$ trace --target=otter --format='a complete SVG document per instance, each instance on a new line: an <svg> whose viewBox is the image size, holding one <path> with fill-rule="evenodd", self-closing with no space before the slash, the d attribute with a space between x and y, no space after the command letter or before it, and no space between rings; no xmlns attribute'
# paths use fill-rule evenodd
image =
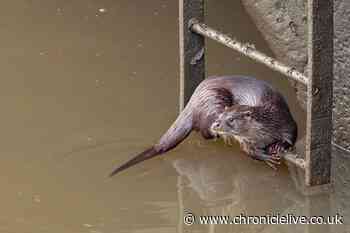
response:
<svg viewBox="0 0 350 233"><path fill-rule="evenodd" d="M218 76L205 79L198 85L186 106L174 122L157 143L134 157L117 168L109 175L112 176L130 167L143 161L165 153L172 149L182 142L192 131L200 132L205 139L223 138L228 143L233 139L239 142L243 151L253 159L264 161L273 168L280 163L280 152L293 147L295 143L297 135L297 126L291 114L288 106L284 98L279 92L266 82L252 77L240 76Z"/></svg>

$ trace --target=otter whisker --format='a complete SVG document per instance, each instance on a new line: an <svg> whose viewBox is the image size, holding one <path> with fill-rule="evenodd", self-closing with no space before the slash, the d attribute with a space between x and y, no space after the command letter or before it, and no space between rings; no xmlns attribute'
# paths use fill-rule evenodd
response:
<svg viewBox="0 0 350 233"><path fill-rule="evenodd" d="M230 137L227 137L227 144L230 146L232 146L232 141Z"/></svg>
<svg viewBox="0 0 350 233"><path fill-rule="evenodd" d="M230 146L232 146L234 144L235 138L231 135L227 133L223 133L225 134L220 134L220 135L222 138L225 144L226 144Z"/></svg>

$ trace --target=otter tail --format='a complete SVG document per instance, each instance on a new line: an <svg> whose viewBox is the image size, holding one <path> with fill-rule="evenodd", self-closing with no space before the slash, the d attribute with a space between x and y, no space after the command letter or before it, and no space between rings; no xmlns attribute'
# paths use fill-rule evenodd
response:
<svg viewBox="0 0 350 233"><path fill-rule="evenodd" d="M151 158L156 156L160 154L160 152L156 150L154 146L152 146L152 147L144 151L128 161L123 164L114 170L109 176L111 177L124 170L130 167L143 161Z"/></svg>
<svg viewBox="0 0 350 233"><path fill-rule="evenodd" d="M174 148L180 143L189 135L192 130L192 112L191 108L187 105L185 109L181 113L176 120L168 130L161 138L157 144L137 155L114 170L110 175L110 177L115 175L120 172L124 170L141 162L162 154Z"/></svg>

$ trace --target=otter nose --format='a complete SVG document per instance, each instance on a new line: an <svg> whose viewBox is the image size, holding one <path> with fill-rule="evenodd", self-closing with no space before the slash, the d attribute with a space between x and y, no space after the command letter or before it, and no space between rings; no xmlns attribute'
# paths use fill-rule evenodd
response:
<svg viewBox="0 0 350 233"><path fill-rule="evenodd" d="M216 121L214 122L212 127L214 128L212 129L216 129L220 128L220 122Z"/></svg>

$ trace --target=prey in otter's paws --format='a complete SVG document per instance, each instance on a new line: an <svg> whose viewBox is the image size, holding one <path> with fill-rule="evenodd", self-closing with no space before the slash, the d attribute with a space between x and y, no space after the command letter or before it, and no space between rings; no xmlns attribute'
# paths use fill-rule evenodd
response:
<svg viewBox="0 0 350 233"><path fill-rule="evenodd" d="M283 114L280 109L272 108L268 105L264 106L235 105L235 106L225 108L224 112L219 115L212 125L211 129L212 133L221 138L227 143L230 144L232 140L238 141L242 150L249 156L254 159L264 161L275 170L277 165L279 165L281 157L280 153L288 150L293 146L295 139L293 134L287 133L291 131L290 124L284 125L280 118Z"/></svg>
<svg viewBox="0 0 350 233"><path fill-rule="evenodd" d="M187 105L167 131L163 135L156 144L137 155L114 170L110 175L112 176L134 165L165 153L176 147L193 131L197 131L206 139L210 139L221 137L228 142L234 139L240 142L242 149L251 157L255 159L264 161L274 168L281 161L278 153L294 145L297 135L297 126L282 95L275 89L266 82L251 77L239 76L208 77L198 85Z"/></svg>

